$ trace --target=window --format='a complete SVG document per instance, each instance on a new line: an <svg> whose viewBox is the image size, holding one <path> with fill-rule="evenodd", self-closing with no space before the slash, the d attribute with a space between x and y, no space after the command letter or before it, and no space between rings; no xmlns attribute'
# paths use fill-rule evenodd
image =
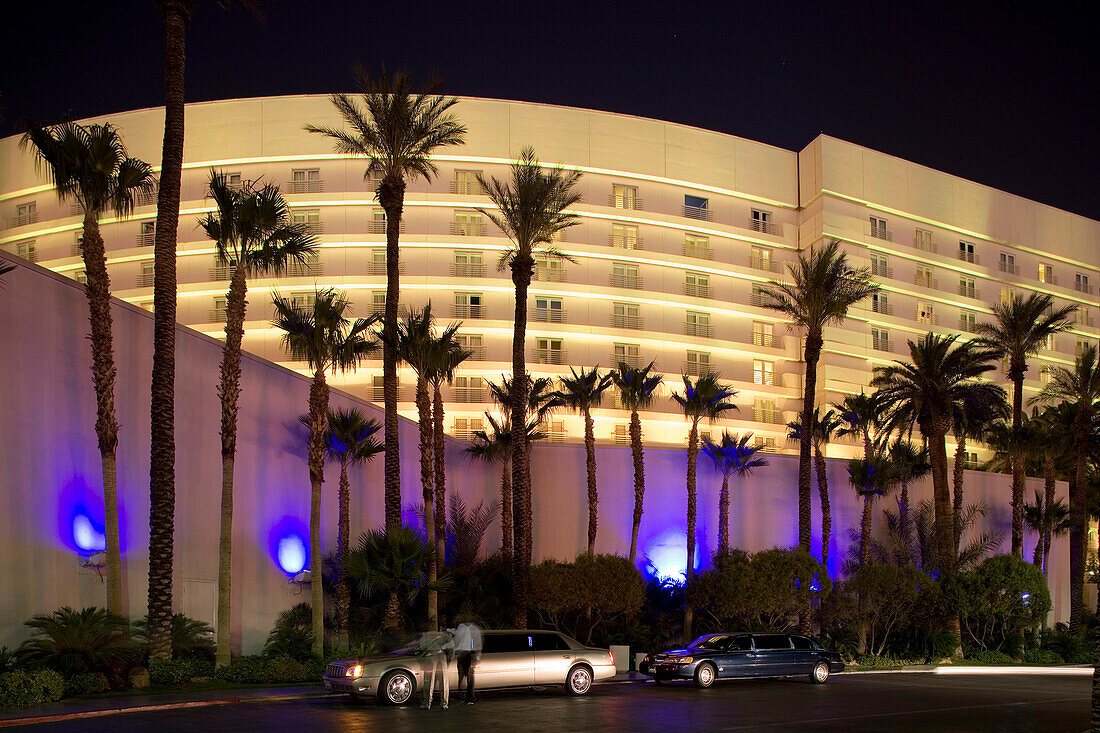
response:
<svg viewBox="0 0 1100 733"><path fill-rule="evenodd" d="M231 189L238 190L242 189L243 183L241 172L230 172L224 174L227 187Z"/></svg>
<svg viewBox="0 0 1100 733"><path fill-rule="evenodd" d="M770 398L758 398L754 398L753 411L753 421L758 422L769 423L774 424L780 422L780 416L774 399Z"/></svg>
<svg viewBox="0 0 1100 733"><path fill-rule="evenodd" d="M292 292L289 297L289 302L294 308L312 312L315 306L316 296L316 292L303 291L301 292Z"/></svg>
<svg viewBox="0 0 1100 733"><path fill-rule="evenodd" d="M1079 273L1075 274L1075 289L1080 292L1091 294L1092 290L1089 285L1089 280L1087 275Z"/></svg>
<svg viewBox="0 0 1100 733"><path fill-rule="evenodd" d="M709 238L707 237L690 234L685 234L683 249L683 256L709 260L713 258L713 253L709 247Z"/></svg>
<svg viewBox="0 0 1100 733"><path fill-rule="evenodd" d="M614 208L625 209L639 209L642 203L638 197L638 191L637 187L618 184L613 184L610 199L610 203Z"/></svg>
<svg viewBox="0 0 1100 733"><path fill-rule="evenodd" d="M892 313L892 309L890 305L887 292L880 292L872 295L872 306L873 312L888 315Z"/></svg>
<svg viewBox="0 0 1100 733"><path fill-rule="evenodd" d="M707 352L694 351L690 350L686 352L685 369L685 373L692 376L699 376L710 371L711 365L711 354Z"/></svg>
<svg viewBox="0 0 1100 733"><path fill-rule="evenodd" d="M33 201L17 205L14 226L22 226L28 224L38 222L37 204Z"/></svg>
<svg viewBox="0 0 1100 733"><path fill-rule="evenodd" d="M964 310L960 314L960 322L959 327L961 331L968 332L976 332L976 313Z"/></svg>
<svg viewBox="0 0 1100 733"><path fill-rule="evenodd" d="M534 279L542 281L559 282L565 282L565 275L564 260L560 257L544 254L535 255L535 268Z"/></svg>
<svg viewBox="0 0 1100 733"><path fill-rule="evenodd" d="M922 302L918 301L917 305L916 314L917 320L921 323L927 325L935 325L937 321L934 310L933 304L929 302Z"/></svg>
<svg viewBox="0 0 1100 733"><path fill-rule="evenodd" d="M220 323L226 320L227 297L213 297L213 307L210 314L210 323Z"/></svg>
<svg viewBox="0 0 1100 733"><path fill-rule="evenodd" d="M455 170L454 179L451 184L451 192L456 194L465 195L477 195L485 193L478 180L478 176L483 171L477 170L460 170Z"/></svg>
<svg viewBox="0 0 1100 733"><path fill-rule="evenodd" d="M752 329L752 343L754 346L775 347L774 336L774 324L763 322L753 322Z"/></svg>
<svg viewBox="0 0 1100 733"><path fill-rule="evenodd" d="M1015 256L1011 254L1001 252L999 258L999 271L1014 274L1019 274L1019 270L1015 262Z"/></svg>
<svg viewBox="0 0 1100 733"><path fill-rule="evenodd" d="M914 283L918 285L930 288L935 288L937 283L935 282L933 268L925 266L918 266L916 268L916 273Z"/></svg>
<svg viewBox="0 0 1100 733"><path fill-rule="evenodd" d="M483 360L485 357L485 348L483 342L483 336L480 334L456 334L456 340L459 346L471 354L470 360Z"/></svg>
<svg viewBox="0 0 1100 733"><path fill-rule="evenodd" d="M372 375L372 381L371 400L377 402L384 402L385 398L384 391L384 376L379 374L380 375Z"/></svg>
<svg viewBox="0 0 1100 733"><path fill-rule="evenodd" d="M933 235L931 231L917 228L914 234L914 246L921 250L934 252L936 249L933 240Z"/></svg>
<svg viewBox="0 0 1100 733"><path fill-rule="evenodd" d="M1089 308L1084 306L1078 306L1076 310L1076 323L1080 325L1091 326L1092 322L1089 311Z"/></svg>
<svg viewBox="0 0 1100 733"><path fill-rule="evenodd" d="M454 316L460 318L483 318L482 303L482 295L479 293L455 293L454 298Z"/></svg>
<svg viewBox="0 0 1100 733"><path fill-rule="evenodd" d="M755 231L772 234L776 232L773 220L771 211L752 209L750 217L750 228Z"/></svg>
<svg viewBox="0 0 1100 733"><path fill-rule="evenodd" d="M771 272L775 271L773 259L773 250L770 248L753 246L750 251L750 267Z"/></svg>
<svg viewBox="0 0 1100 733"><path fill-rule="evenodd" d="M758 384L772 386L774 382L773 374L774 366L773 362L760 360L753 360L753 383Z"/></svg>
<svg viewBox="0 0 1100 733"><path fill-rule="evenodd" d="M30 262L36 262L37 260L36 240L25 240L16 244L16 254L20 257Z"/></svg>
<svg viewBox="0 0 1100 733"><path fill-rule="evenodd" d="M387 226L387 219L385 211L381 209L374 209L371 213L370 217L367 223L368 232L374 234L385 234Z"/></svg>
<svg viewBox="0 0 1100 733"><path fill-rule="evenodd" d="M709 200L706 198L690 195L684 195L684 201L683 212L685 217L709 221L711 218L710 212L708 208Z"/></svg>
<svg viewBox="0 0 1100 733"><path fill-rule="evenodd" d="M1053 273L1053 266L1042 263L1039 262L1037 278L1039 282L1050 284L1056 284L1056 280Z"/></svg>
<svg viewBox="0 0 1100 733"><path fill-rule="evenodd" d="M458 277L479 277L484 276L484 267L482 259L482 253L478 252L460 251L454 252L453 274Z"/></svg>
<svg viewBox="0 0 1100 733"><path fill-rule="evenodd" d="M305 226L306 232L310 234L320 234L322 230L320 220L320 212L316 209L310 209L306 210L296 210L292 211L292 223Z"/></svg>
<svg viewBox="0 0 1100 733"><path fill-rule="evenodd" d="M612 226L610 245L614 247L624 249L634 250L639 249L639 245L638 226L619 223L613 223Z"/></svg>
<svg viewBox="0 0 1100 733"><path fill-rule="evenodd" d="M738 636L733 639L727 648L732 651L746 651L751 650L751 637L747 636Z"/></svg>
<svg viewBox="0 0 1100 733"><path fill-rule="evenodd" d="M750 302L751 305L761 307L766 303L773 302L772 298L771 298L765 294L763 285L753 284L751 293Z"/></svg>
<svg viewBox="0 0 1100 733"><path fill-rule="evenodd" d="M1000 299L1002 304L1006 304L1016 297L1016 293L1015 289L1007 287L1002 287L1000 291Z"/></svg>
<svg viewBox="0 0 1100 733"><path fill-rule="evenodd" d="M323 188L323 183L320 178L320 172L318 168L312 169L293 169L289 189L290 194L307 193L314 193L321 192Z"/></svg>
<svg viewBox="0 0 1100 733"><path fill-rule="evenodd" d="M612 439L616 444L630 444L629 424L623 423L618 423L613 426Z"/></svg>
<svg viewBox="0 0 1100 733"><path fill-rule="evenodd" d="M1053 379L1053 366L1046 364L1042 364L1040 368L1039 378L1041 383L1050 383Z"/></svg>
<svg viewBox="0 0 1100 733"><path fill-rule="evenodd" d="M544 364L564 364L564 359L563 343L562 339L550 338L535 338L536 348L536 362Z"/></svg>
<svg viewBox="0 0 1100 733"><path fill-rule="evenodd" d="M453 393L455 401L460 402L482 402L485 398L485 381L482 377L476 376L456 376L454 380Z"/></svg>
<svg viewBox="0 0 1100 733"><path fill-rule="evenodd" d="M633 288L636 289L641 287L641 280L639 276L639 269L637 265L626 263L619 263L617 262L612 264L612 272L610 278L610 284L615 287Z"/></svg>
<svg viewBox="0 0 1100 733"><path fill-rule="evenodd" d="M704 312L687 311L685 315L685 335L710 338L713 334L709 319L709 314Z"/></svg>
<svg viewBox="0 0 1100 733"><path fill-rule="evenodd" d="M1042 348L1049 351L1056 351L1056 338L1055 334L1051 333L1046 336L1042 344Z"/></svg>
<svg viewBox="0 0 1100 733"><path fill-rule="evenodd" d="M1085 351L1088 348L1089 344L1087 340L1080 339L1076 339L1075 346L1075 356L1081 356Z"/></svg>
<svg viewBox="0 0 1100 733"><path fill-rule="evenodd" d="M482 214L478 212L455 211L452 226L452 234L456 236L475 236L484 235L486 230Z"/></svg>
<svg viewBox="0 0 1100 733"><path fill-rule="evenodd" d="M707 298L711 297L711 289L709 283L709 276L705 274L689 272L685 274L685 295L703 298Z"/></svg>
<svg viewBox="0 0 1100 733"><path fill-rule="evenodd" d="M384 315L386 302L386 291L373 291L371 294L371 313L375 315Z"/></svg>
<svg viewBox="0 0 1100 733"><path fill-rule="evenodd" d="M959 288L959 294L966 297L973 298L979 298L975 279L967 277L960 277Z"/></svg>
<svg viewBox="0 0 1100 733"><path fill-rule="evenodd" d="M151 313L155 311L154 305L154 301L155 300L151 299L144 300L138 301L135 304L139 307Z"/></svg>
<svg viewBox="0 0 1100 733"><path fill-rule="evenodd" d="M454 422L453 433L456 438L467 440L472 439L475 432L484 430L484 419L479 417L477 418L465 418L455 417ZM493 637L486 635L484 639L484 651L490 651L489 639ZM494 638L500 639L506 636L521 636L519 635L501 635ZM511 649L492 649L492 651L511 651ZM525 639L527 637L519 637Z"/></svg>
<svg viewBox="0 0 1100 733"><path fill-rule="evenodd" d="M977 263L977 258L975 252L975 248L974 244L963 241L959 241L959 249L958 258L963 261L973 263Z"/></svg>
<svg viewBox="0 0 1100 733"><path fill-rule="evenodd" d="M613 327L638 329L642 327L642 322L638 305L629 303L613 303L613 308L611 321Z"/></svg>
<svg viewBox="0 0 1100 733"><path fill-rule="evenodd" d="M892 277L892 273L889 267L887 257L880 254L872 253L870 256L872 274L881 277Z"/></svg>
<svg viewBox="0 0 1100 733"><path fill-rule="evenodd" d="M776 634L772 635L764 634L753 634L756 649L788 649L792 647L787 636Z"/></svg>
<svg viewBox="0 0 1100 733"><path fill-rule="evenodd" d="M570 648L561 637L554 633L537 633L532 635L534 643L534 651L549 651L568 650Z"/></svg>
<svg viewBox="0 0 1100 733"><path fill-rule="evenodd" d="M144 221L140 223L140 231L137 244L140 246L153 246L155 243L155 221Z"/></svg>
<svg viewBox="0 0 1100 733"><path fill-rule="evenodd" d="M808 638L800 636L795 636L791 635L790 639L794 648L798 650L810 650L815 648L812 642Z"/></svg>
<svg viewBox="0 0 1100 733"><path fill-rule="evenodd" d="M872 349L883 351L891 351L892 349L889 338L889 333L887 329L871 328L872 342Z"/></svg>
<svg viewBox="0 0 1100 733"><path fill-rule="evenodd" d="M86 285L87 279L86 271L82 270L76 270L73 275L75 281L83 285Z"/></svg>
<svg viewBox="0 0 1100 733"><path fill-rule="evenodd" d="M640 348L639 344L619 343L613 344L612 360L615 365L624 362L632 367L641 367Z"/></svg>
<svg viewBox="0 0 1100 733"><path fill-rule="evenodd" d="M141 268L138 280L138 287L148 287L154 285L154 262L152 261L141 262Z"/></svg>
<svg viewBox="0 0 1100 733"><path fill-rule="evenodd" d="M887 222L885 219L873 216L870 216L870 234L872 237L886 240L890 240L890 233L887 228Z"/></svg>
<svg viewBox="0 0 1100 733"><path fill-rule="evenodd" d="M534 321L560 323L564 322L564 312L562 306L562 299L553 297L544 296L540 296L535 298L535 308Z"/></svg>
<svg viewBox="0 0 1100 733"><path fill-rule="evenodd" d="M371 251L370 256L370 260L368 268L369 274L373 276L383 276L387 275L387 253L385 249L376 249Z"/></svg>

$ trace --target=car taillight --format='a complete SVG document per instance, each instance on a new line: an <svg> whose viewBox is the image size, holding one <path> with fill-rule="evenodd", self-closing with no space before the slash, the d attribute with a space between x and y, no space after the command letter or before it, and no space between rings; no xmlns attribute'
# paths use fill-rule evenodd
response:
<svg viewBox="0 0 1100 733"><path fill-rule="evenodd" d="M613 653L609 651L609 656L611 665L615 665L615 661Z"/></svg>

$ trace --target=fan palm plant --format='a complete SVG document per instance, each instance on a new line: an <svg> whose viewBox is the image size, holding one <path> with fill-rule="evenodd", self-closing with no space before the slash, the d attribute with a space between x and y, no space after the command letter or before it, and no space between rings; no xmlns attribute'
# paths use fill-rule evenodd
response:
<svg viewBox="0 0 1100 733"><path fill-rule="evenodd" d="M1068 506L1060 500L1046 502L1042 493L1035 491L1035 504L1025 504L1024 518L1028 528L1038 535L1033 555L1033 564L1041 569L1046 577L1050 543L1048 538L1064 534L1071 530L1072 520Z"/></svg>
<svg viewBox="0 0 1100 733"><path fill-rule="evenodd" d="M442 590L449 584L440 578L430 584L426 582L426 569L434 554L434 548L424 542L415 530L406 526L384 531L376 530L360 536L357 548L350 552L346 561L347 574L357 582L361 594L365 599L380 595L385 599L386 606L384 626L388 629L397 629L401 627L404 615L404 605L414 603L421 590Z"/></svg>
<svg viewBox="0 0 1100 733"><path fill-rule="evenodd" d="M1008 360L1007 374L1013 385L1011 420L1013 432L1021 429L1023 398L1023 381L1028 368L1026 359L1036 355L1052 336L1071 328L1068 318L1077 308L1072 304L1055 309L1051 295L1032 292L1025 299L1014 293L1007 300L993 304L994 322L977 324L978 345L991 350L996 357ZM1025 456L1021 445L1013 451L1011 464L1012 482L1012 553L1018 557L1023 558L1023 513L1025 482Z"/></svg>
<svg viewBox="0 0 1100 733"><path fill-rule="evenodd" d="M472 356L472 352L462 347L457 338L457 332L461 324L452 322L432 341L433 365L431 381L433 393L432 414L433 425L434 491L435 531L434 544L436 551L436 565L440 568L444 567L445 559L447 530L446 525L447 512L445 442L444 424L445 420L444 405L441 388L443 383L452 383L458 367Z"/></svg>
<svg viewBox="0 0 1100 733"><path fill-rule="evenodd" d="M655 369L652 360L648 365L642 368L632 366L621 361L611 373L612 380L619 392L623 406L631 411L629 431L631 442L634 476L634 505L629 560L633 564L636 558L638 536L643 510L645 488L642 428L639 412L651 406L656 391L663 380L663 375L650 373Z"/></svg>
<svg viewBox="0 0 1100 733"><path fill-rule="evenodd" d="M289 209L277 186L249 181L239 186L230 185L224 173L211 171L208 194L214 205L214 211L201 218L199 223L214 242L217 261L222 266L231 268L230 286L226 299L226 325L218 391L221 403L221 446L222 468L218 595L217 666L228 664L230 659L233 482L241 372L241 348L246 314L248 277L281 274L291 262L305 262L316 250L316 239L307 233L305 224L293 224Z"/></svg>
<svg viewBox="0 0 1100 733"><path fill-rule="evenodd" d="M118 431L114 394L116 369L114 360L110 303L110 283L106 265L104 242L99 227L99 218L109 211L121 218L132 214L137 195L151 191L156 183L148 163L128 156L118 129L110 124L80 125L72 121L46 128L32 121L24 121L25 131L20 146L32 149L37 164L53 182L60 202L75 202L83 211L81 252L87 279L85 290L89 308L94 389L97 404L95 429L100 452L104 494L107 567L107 604L111 613L122 615L122 572L119 537L116 458Z"/></svg>
<svg viewBox="0 0 1100 733"><path fill-rule="evenodd" d="M377 80L357 64L353 74L363 96L359 102L346 94L333 94L330 100L349 129L308 124L305 130L330 137L338 154L365 158L370 162L365 177L372 169L381 173L381 181L376 192L377 199L386 216L386 250L387 284L383 332L392 333L397 329L399 300L399 240L406 184L421 177L429 181L438 171L432 156L443 148L465 143L466 128L451 110L458 100L434 94L437 85L429 84L426 92L413 93L411 75L401 71L388 78L384 69ZM383 347L383 372L385 443L385 514L387 527L399 527L401 520L401 497L397 405L398 397L397 356L392 347Z"/></svg>
<svg viewBox="0 0 1100 733"><path fill-rule="evenodd" d="M846 254L840 251L839 242L835 240L808 255L800 255L796 264L787 265L793 283L775 281L761 290L764 307L780 312L788 318L788 329L805 331L804 361L806 366L801 418L802 424L809 424L816 399L817 368L823 345L823 330L828 325L841 325L849 308L878 292L879 286L874 283L868 268L852 268L848 263ZM811 464L812 434L805 431L800 439L798 497L799 545L808 553L811 549Z"/></svg>
<svg viewBox="0 0 1100 733"><path fill-rule="evenodd" d="M1100 367L1097 363L1097 348L1090 344L1077 356L1073 369L1057 367L1050 372L1051 380L1032 401L1045 403L1066 402L1075 410L1074 439L1074 489L1070 501L1073 523L1070 533L1071 606L1070 613L1070 631L1075 633L1079 632L1082 619L1088 511L1086 501L1087 467L1094 421L1100 408Z"/></svg>
<svg viewBox="0 0 1100 733"><path fill-rule="evenodd" d="M306 362L313 375L309 395L308 424L309 428L308 461L311 489L310 533L311 592L314 654L322 657L324 640L323 625L322 562L320 529L320 510L329 396L326 373L351 371L368 355L378 348L370 333L375 318L349 320L350 304L344 295L331 288L315 292L311 303L305 304L274 294L275 318L271 324L283 332L282 343L293 360Z"/></svg>
<svg viewBox="0 0 1100 733"><path fill-rule="evenodd" d="M831 508L828 485L827 466L822 445L828 444L844 423L839 413L832 409L828 409L823 413L816 407L813 412L812 433L812 440L821 509L822 533L821 542L821 565L827 566L830 540L832 531ZM801 421L797 420L788 423L788 440L801 441L802 428Z"/></svg>
<svg viewBox="0 0 1100 733"><path fill-rule="evenodd" d="M739 408L731 401L738 393L727 385L721 384L719 374L708 372L696 378L694 383L688 375L682 375L683 393L673 392L672 397L690 422L687 449L687 472L686 477L687 499L687 563L685 573L685 586L692 581L695 556L696 493L696 467L699 445L698 424L704 420L710 423ZM691 639L692 617L692 608L690 603L685 603L684 631L685 639Z"/></svg>
<svg viewBox="0 0 1100 733"><path fill-rule="evenodd" d="M564 407L580 414L584 420L585 430L584 441L586 456L587 493L589 517L588 522L588 540L587 551L589 555L594 555L598 521L598 492L596 478L596 456L593 418L591 413L593 408L600 407L604 392L613 384L610 374L600 374L598 366L588 370L582 369L579 373L571 367L571 376L558 379L560 387L555 396Z"/></svg>
<svg viewBox="0 0 1100 733"><path fill-rule="evenodd" d="M901 543L904 554L911 562L913 558L913 522L910 511L909 484L920 479L931 471L927 448L917 449L907 437L899 436L889 447L889 457L892 472L900 488L898 499L898 520ZM954 524L957 537L961 536L962 528L959 522L961 515L957 513ZM961 498L956 493L956 499Z"/></svg>
<svg viewBox="0 0 1100 733"><path fill-rule="evenodd" d="M753 434L749 432L739 437L724 430L720 440L716 443L704 436L702 449L713 461L717 470L723 474L723 481L719 496L719 521L718 554L729 552L729 480L731 476L748 476L757 468L768 465L768 460L757 456L764 446L753 442Z"/></svg>

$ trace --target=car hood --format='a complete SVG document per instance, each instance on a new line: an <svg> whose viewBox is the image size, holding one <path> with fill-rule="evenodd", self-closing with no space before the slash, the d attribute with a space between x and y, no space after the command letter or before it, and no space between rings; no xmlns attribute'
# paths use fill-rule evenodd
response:
<svg viewBox="0 0 1100 733"><path fill-rule="evenodd" d="M660 652L659 655L663 656L667 655L674 656L678 656L703 653L706 650L701 650L693 648L679 648Z"/></svg>
<svg viewBox="0 0 1100 733"><path fill-rule="evenodd" d="M336 660L332 663L346 667L359 664L365 666L378 663L396 662L406 660L415 659L414 655L376 654L358 658L351 658L340 660Z"/></svg>

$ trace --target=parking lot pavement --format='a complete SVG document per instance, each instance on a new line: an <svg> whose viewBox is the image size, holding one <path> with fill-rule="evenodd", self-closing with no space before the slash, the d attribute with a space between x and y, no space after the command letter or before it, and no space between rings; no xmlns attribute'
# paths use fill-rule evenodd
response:
<svg viewBox="0 0 1100 733"><path fill-rule="evenodd" d="M74 731L190 731L215 732L335 730L346 732L389 730L475 731L489 729L527 731L597 731L620 730L672 732L678 730L739 731L763 730L868 731L1050 731L1082 731L1088 729L1091 681L1081 677L1028 676L948 677L923 674L836 675L824 686L801 680L750 680L722 682L708 690L697 690L689 684L654 685L650 683L598 685L588 697L574 699L557 690L538 692L524 690L483 693L475 706L463 706L455 695L450 710L388 707L373 702L355 703L341 696L274 702L250 702L224 706L131 713L109 717L44 724L15 730Z"/></svg>

